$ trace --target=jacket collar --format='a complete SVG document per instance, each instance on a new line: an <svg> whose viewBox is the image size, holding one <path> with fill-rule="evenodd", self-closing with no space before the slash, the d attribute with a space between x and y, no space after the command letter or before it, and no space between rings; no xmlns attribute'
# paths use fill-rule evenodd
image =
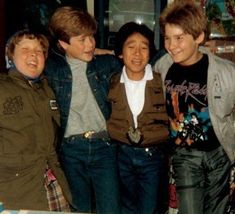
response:
<svg viewBox="0 0 235 214"><path fill-rule="evenodd" d="M46 76L42 75L36 80L32 80L28 79L21 74L16 68L11 68L8 72L8 74L11 78L16 80L17 81L21 82L23 86L24 84L26 86L31 85L32 87L32 84L39 84L40 86L41 82L46 78L44 77Z"/></svg>

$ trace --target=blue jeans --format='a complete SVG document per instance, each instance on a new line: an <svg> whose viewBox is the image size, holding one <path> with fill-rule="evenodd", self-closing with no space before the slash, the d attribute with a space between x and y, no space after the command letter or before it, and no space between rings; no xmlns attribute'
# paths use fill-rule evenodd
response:
<svg viewBox="0 0 235 214"><path fill-rule="evenodd" d="M61 147L61 162L70 187L73 199L73 204L75 207L75 211L82 212L94 212L94 208L92 207L95 196L96 213L101 214L120 214L118 175L117 170L117 145L106 140L98 139L85 139L78 136L73 136L65 139Z"/></svg>
<svg viewBox="0 0 235 214"><path fill-rule="evenodd" d="M225 152L221 146L211 151L200 151L196 149L188 149L180 147L177 148L172 160L173 167L175 174L175 178L177 195L179 200L179 214L224 214L226 205L228 201L229 189L229 172L231 164Z"/></svg>
<svg viewBox="0 0 235 214"><path fill-rule="evenodd" d="M118 156L118 160L119 170L121 182L121 192L122 214L153 214L157 212L158 206L158 200L159 184L160 180L163 170L164 162L164 158L163 154L157 147L141 148L137 148L130 146L121 144L119 149Z"/></svg>

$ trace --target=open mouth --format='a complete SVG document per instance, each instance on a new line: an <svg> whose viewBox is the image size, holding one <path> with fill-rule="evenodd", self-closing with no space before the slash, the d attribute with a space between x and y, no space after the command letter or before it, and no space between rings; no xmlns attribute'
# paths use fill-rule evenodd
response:
<svg viewBox="0 0 235 214"><path fill-rule="evenodd" d="M37 68L37 63L33 61L28 62L27 63L26 62L27 66L35 68L36 66Z"/></svg>

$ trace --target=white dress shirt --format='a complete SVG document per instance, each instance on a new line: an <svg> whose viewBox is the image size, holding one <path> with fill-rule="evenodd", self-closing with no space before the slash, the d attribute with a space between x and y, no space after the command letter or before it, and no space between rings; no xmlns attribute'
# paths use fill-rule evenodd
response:
<svg viewBox="0 0 235 214"><path fill-rule="evenodd" d="M136 129L138 126L137 118L138 116L141 112L143 108L145 100L145 91L146 81L148 80L152 80L153 78L152 69L150 64L147 64L145 68L145 72L144 77L140 80L137 81L129 79L127 75L125 65L123 68L120 80L120 83L124 83L125 87L126 94L127 96L127 100L131 111L133 115L134 124Z"/></svg>

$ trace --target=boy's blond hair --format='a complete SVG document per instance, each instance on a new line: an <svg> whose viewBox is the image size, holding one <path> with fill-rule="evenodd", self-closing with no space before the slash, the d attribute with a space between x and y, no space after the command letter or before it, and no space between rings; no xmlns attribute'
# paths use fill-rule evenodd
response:
<svg viewBox="0 0 235 214"><path fill-rule="evenodd" d="M45 58L47 58L49 45L48 39L42 34L31 32L31 31L27 29L16 32L10 39L9 39L6 45L6 56L7 56L9 60L13 60L14 50L15 52L15 46L21 41L25 38L28 39L34 40L34 39L38 40L43 50L43 55L44 53Z"/></svg>
<svg viewBox="0 0 235 214"><path fill-rule="evenodd" d="M203 8L193 1L187 0L181 1L183 0L178 0L170 4L165 8L160 16L160 25L161 31L164 36L165 32L165 28L166 24L171 24L176 25L183 29L184 33L192 35L194 39L198 38L198 37L202 32L207 33L207 19L205 14Z"/></svg>
<svg viewBox="0 0 235 214"><path fill-rule="evenodd" d="M87 12L82 10L75 7L67 6L63 7L61 7L56 10L52 16L49 23L49 30L51 34L54 39L63 41L69 44L70 40L71 37L76 36L83 35L81 34L87 35L91 35L95 34L97 29L97 25L95 19Z"/></svg>

